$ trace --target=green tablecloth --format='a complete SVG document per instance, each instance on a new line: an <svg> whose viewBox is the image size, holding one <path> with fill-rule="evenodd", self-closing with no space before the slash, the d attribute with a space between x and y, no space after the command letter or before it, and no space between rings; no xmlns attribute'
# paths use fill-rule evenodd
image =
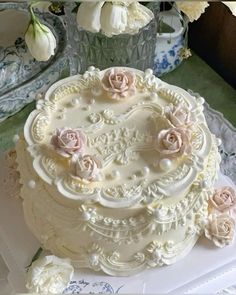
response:
<svg viewBox="0 0 236 295"><path fill-rule="evenodd" d="M193 56L187 60L186 60L174 71L162 77L163 80L171 84L174 84L185 89L190 89L204 97L211 107L223 113L225 117L236 127L236 90L234 89L228 84L202 60L197 55L193 54ZM13 146L12 138L17 133L21 132L25 121L29 113L34 109L35 103L33 102L25 107L25 108L15 115L0 123L0 150L4 151Z"/></svg>

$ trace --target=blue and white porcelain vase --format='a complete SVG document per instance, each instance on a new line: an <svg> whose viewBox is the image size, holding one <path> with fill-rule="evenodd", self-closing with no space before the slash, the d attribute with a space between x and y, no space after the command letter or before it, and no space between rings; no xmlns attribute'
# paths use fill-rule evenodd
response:
<svg viewBox="0 0 236 295"><path fill-rule="evenodd" d="M171 10L159 12L159 22L158 27L157 40L155 52L155 57L153 70L155 75L159 76L159 77L173 70L183 61L184 57L184 52L187 48L187 39L188 23L187 18L183 17L179 11L178 12L174 5ZM165 25L162 31L161 23ZM164 28L169 28L169 32Z"/></svg>

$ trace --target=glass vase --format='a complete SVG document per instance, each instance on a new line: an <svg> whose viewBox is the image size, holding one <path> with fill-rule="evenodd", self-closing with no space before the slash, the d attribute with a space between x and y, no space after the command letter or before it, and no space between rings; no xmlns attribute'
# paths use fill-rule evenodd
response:
<svg viewBox="0 0 236 295"><path fill-rule="evenodd" d="M82 73L90 66L94 66L102 70L103 69L115 66L125 66L139 69L144 71L148 68L153 68L156 43L156 38L157 24L156 17L155 17L145 27L141 28L137 34L129 35L131 34L122 34L108 37L101 33L92 33L81 28L77 28L70 32L70 36L74 41L73 43L76 47L75 57L77 65L77 72ZM159 3L149 6L153 11L155 16L157 15L159 10ZM69 21L74 22L71 18ZM72 48L73 52L74 48Z"/></svg>

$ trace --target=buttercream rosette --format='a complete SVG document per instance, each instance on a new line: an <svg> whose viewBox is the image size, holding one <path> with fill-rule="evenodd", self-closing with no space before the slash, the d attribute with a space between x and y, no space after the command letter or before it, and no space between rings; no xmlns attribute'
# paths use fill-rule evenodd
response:
<svg viewBox="0 0 236 295"><path fill-rule="evenodd" d="M163 115L165 116L168 121L169 124L173 127L191 127L196 121L196 119L193 112L187 107L182 105L175 106L172 104L169 105L164 107L163 111Z"/></svg>
<svg viewBox="0 0 236 295"><path fill-rule="evenodd" d="M86 141L86 139L83 133L78 129L74 129L66 127L58 129L57 129L55 134L53 135L51 139L51 143L57 152L61 155L65 157L69 157L75 154L81 153L84 145L85 145Z"/></svg>
<svg viewBox="0 0 236 295"><path fill-rule="evenodd" d="M102 167L102 163L100 159L95 155L81 155L77 156L74 156L71 161L71 170L72 176L78 178L84 182L89 183L89 182L98 181L100 173L100 171Z"/></svg>
<svg viewBox="0 0 236 295"><path fill-rule="evenodd" d="M111 99L117 100L121 100L126 98L129 96L133 96L135 93L135 77L134 73L131 72L123 69L119 69L113 68L112 69L107 71L104 76L102 80L102 86L103 88Z"/></svg>
<svg viewBox="0 0 236 295"><path fill-rule="evenodd" d="M189 154L191 150L190 135L189 131L185 128L178 127L180 128L174 128L164 129L160 131L159 132L156 137L155 142L155 147L157 151L162 155L160 156L171 158L177 158L185 154Z"/></svg>
<svg viewBox="0 0 236 295"><path fill-rule="evenodd" d="M205 231L205 235L208 239L212 240L215 245L222 248L229 244L233 241L235 229L235 220L227 214L222 214L216 215L218 214L214 214L209 216L207 226L206 224Z"/></svg>
<svg viewBox="0 0 236 295"><path fill-rule="evenodd" d="M214 210L222 212L228 212L233 209L236 205L236 193L233 188L228 186L225 186L215 190L213 194L210 198L209 200L209 204Z"/></svg>

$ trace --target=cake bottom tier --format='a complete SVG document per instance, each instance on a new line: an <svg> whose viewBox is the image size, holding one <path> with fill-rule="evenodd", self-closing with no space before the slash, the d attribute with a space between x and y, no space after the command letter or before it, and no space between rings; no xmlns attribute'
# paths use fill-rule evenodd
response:
<svg viewBox="0 0 236 295"><path fill-rule="evenodd" d="M56 217L50 217L49 215L37 208L36 203L29 199L34 197L29 197L24 202L24 212L26 223L36 237L42 244L43 247L59 257L69 257L76 268L90 268L96 271L101 270L107 274L115 276L126 276L134 274L150 267L156 267L173 264L188 254L195 244L201 233L199 226L197 227L193 220L184 225L158 235L151 226L139 235L133 236L122 241L117 238L110 237L112 230L108 231L100 229L99 233L92 229L89 222L74 222L62 227L60 222L57 226L52 220Z"/></svg>

